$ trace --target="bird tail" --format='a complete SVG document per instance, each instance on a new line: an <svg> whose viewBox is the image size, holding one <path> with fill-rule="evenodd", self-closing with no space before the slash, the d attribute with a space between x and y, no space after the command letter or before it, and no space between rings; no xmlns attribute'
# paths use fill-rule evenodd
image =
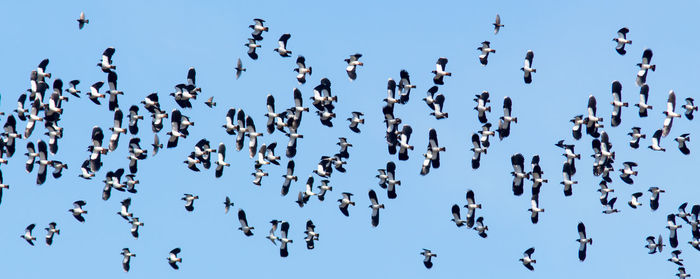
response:
<svg viewBox="0 0 700 279"><path fill-rule="evenodd" d="M355 206L355 202L350 202L351 205Z"/></svg>
<svg viewBox="0 0 700 279"><path fill-rule="evenodd" d="M312 67L310 67L308 68L309 72L309 75L313 74L312 73Z"/></svg>
<svg viewBox="0 0 700 279"><path fill-rule="evenodd" d="M655 71L656 65L651 65L651 70L654 71Z"/></svg>

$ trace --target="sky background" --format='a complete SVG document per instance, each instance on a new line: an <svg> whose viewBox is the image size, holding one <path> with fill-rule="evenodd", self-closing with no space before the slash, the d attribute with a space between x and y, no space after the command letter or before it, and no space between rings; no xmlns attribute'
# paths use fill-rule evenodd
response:
<svg viewBox="0 0 700 279"><path fill-rule="evenodd" d="M36 171L28 175L24 169L26 139L20 140L9 164L1 166L6 185L0 206L2 278L40 278L48 275L110 278L147 277L189 278L227 275L239 277L320 276L351 278L450 276L542 278L672 278L678 267L666 261L672 249L648 256L645 237L662 234L667 241L666 216L684 202L699 203L700 191L694 172L700 164L693 139L689 156L681 155L673 138L688 131L694 139L698 120L676 119L670 135L661 141L667 152L652 152L646 139L638 150L629 148L627 132L636 125L649 136L662 126L667 91L674 89L679 113L685 97L696 96L700 41L692 36L698 3L686 0L673 3L627 1L576 3L557 1L521 2L408 2L362 1L343 4L325 1L286 2L214 1L204 3L187 1L53 2L11 1L0 12L0 29L3 35L0 111L12 112L17 97L29 87L29 74L43 58L51 59L47 71L65 82L79 78L84 93L94 82L107 80L96 65L106 47L117 48L113 60L119 76L120 106L124 111L152 92L158 92L163 110L177 108L170 94L176 84L186 82L187 68L195 67L202 92L192 108L181 111L197 124L179 145L139 162L138 195L113 191L110 201L100 200L105 172L128 167L128 136L122 136L117 150L103 157L104 165L93 180L78 178L80 164L87 156L92 126L98 125L109 135L113 113L83 97L65 102L61 125L65 130L54 159L69 163L63 177L35 186ZM235 152L234 139L221 128L228 108L243 108L264 131L266 94L274 94L279 112L293 104L292 88L301 88L306 106L314 88L322 77L328 77L339 100L333 129L321 125L311 108L301 124L295 173L299 178L285 198L279 194L287 161L282 147L277 149L283 165L264 167L271 176L263 178L262 187L252 185L253 164L246 151ZM569 118L586 112L587 98L592 94L598 98L598 115L603 117L616 153L616 170L626 161L637 161L639 174L632 186L621 182L618 171L612 174L619 215L603 215L597 190L600 178L592 176L591 136L573 142ZM400 161L386 152L382 110L387 78L399 79L399 70L407 69L415 86L409 104L395 106L395 115L414 128L409 161ZM512 125L511 136L501 141L494 139L478 170L470 169L470 135L480 129L472 97L483 90L491 92L490 122L497 125L504 96L511 96L518 123ZM293 202L322 155L334 155L341 135L353 144L345 174L334 172L330 180L334 188L323 203L313 198L303 209ZM624 108L621 126L609 129L613 79L623 84L623 100L632 104L638 102L638 87L633 83L644 48L652 48L657 71L648 74L650 117L640 119L634 107ZM536 226L530 223L530 181L523 196L512 196L511 154L523 153L528 171L531 157L538 153L548 182L543 187L539 205L546 209ZM194 174L182 162L199 139L226 143L230 165L217 180L212 169ZM466 189L473 189L489 230L487 239L451 222L451 204L464 205ZM437 121L423 102L438 57L448 57L447 70L453 73L440 88L450 118ZM561 184L562 151L553 144L563 138L581 153L573 196L564 198ZM446 146L440 168L423 177L419 175L430 127L436 129L441 146ZM273 218L290 222L290 257L280 258L278 248L265 239ZM253 18L264 18L270 31L265 33L257 62L247 58L245 47ZM398 199L388 200L374 175L391 160L397 163ZM684 223L678 238L689 273L697 274L700 253L689 246L690 228ZM137 240L130 235L130 225L116 214L125 197L132 197L131 211L145 223ZM578 262L576 224L583 220L594 243L585 262ZM368 189L375 189L385 206L377 229L370 225ZM314 70L305 85L299 85L292 70L300 53ZM524 84L520 69L527 49L535 51L533 84ZM630 28L628 55L617 55L612 41L620 27ZM313 219L320 237L314 250L307 250L303 239L306 219ZM357 79L350 83L344 70L348 54L363 53ZM237 208L244 208L256 235L248 238L238 231ZM353 110L366 113L361 134L351 133L345 120ZM343 191L355 193L349 218L340 214L336 200ZM148 113L140 106L145 119L139 123L143 148L149 146L153 137ZM477 47L486 39L496 51L485 68L479 64ZM286 59L273 52L282 33L292 33L288 45L294 56ZM86 200L86 223L79 223L66 211L78 200ZM525 249L535 246L535 272L527 271L518 260ZM44 226L56 221L61 232L49 248L44 244ZM648 187L664 187L659 210L650 211ZM182 248L180 271L171 270L165 259L174 247ZM122 271L120 250L126 246L134 253L129 274ZM185 192L199 195L194 212L186 212L180 199ZM34 248L18 237L33 222L38 244ZM431 271L422 265L422 247L439 254ZM644 207L634 210L626 204L632 192L642 191ZM288 138L278 131L257 140L285 146ZM236 81L233 68L239 56L248 70ZM498 12L505 27L495 36L491 24ZM83 10L91 22L79 31L75 20ZM28 140L47 139L40 124ZM225 215L222 202L229 195L236 205ZM211 95L219 105L211 110L202 103ZM159 137L165 141L169 120Z"/></svg>

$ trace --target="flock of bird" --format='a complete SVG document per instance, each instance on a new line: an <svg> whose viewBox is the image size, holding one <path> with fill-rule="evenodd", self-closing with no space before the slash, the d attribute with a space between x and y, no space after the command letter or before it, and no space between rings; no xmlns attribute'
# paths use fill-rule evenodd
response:
<svg viewBox="0 0 700 279"><path fill-rule="evenodd" d="M93 126L87 158L82 162L78 176L88 180L95 178L102 168L102 158L118 149L121 135L132 135L128 143L128 172L123 168L106 171L100 198L110 200L112 190L134 194L138 194L138 162L147 159L150 151L141 147L139 124L145 117L139 114L141 108L151 114L151 129L154 133L150 156L154 157L164 146L158 135L168 118L171 123L165 149L177 148L179 139L190 136L188 129L196 123L182 112L193 107L203 90L196 85L196 70L189 67L185 82L174 85L175 92L169 94L180 108L162 109L158 93L149 94L137 105L131 105L127 114L121 110L117 97L125 93L117 88L117 67L112 60L117 50L110 46L103 53L97 67L106 74L107 89L102 91L103 81L94 82L85 93L78 89L80 80L72 80L65 89L61 79L55 78L50 92L48 81L53 75L47 71L49 59L44 59L30 75L30 88L18 98L17 110L7 116L1 142L0 163L6 163L15 154L17 141L31 137L36 125L43 122L48 140L26 143L26 171L31 173L38 164L36 184L46 183L48 167L53 168L52 176L58 180L68 165L52 157L56 156L63 129L59 124L63 113L62 102L69 100L64 91L76 98L86 97L100 107L109 94L108 110L115 113L108 144L101 126ZM299 132L303 113L308 112L301 89L293 88L293 107L277 111L274 95L267 95L266 129L257 131L253 117L241 109L229 108L221 128L235 140L235 150L240 151L247 145L248 156L252 161L252 184L261 186L267 174L264 167L281 165L281 156L276 155L277 143L258 143L259 138L277 131L289 137L283 153L288 158L280 195L287 196L293 182L297 182L294 158L297 153L297 141L305 137ZM593 174L601 178L599 193L604 215L621 212L615 205L617 197L611 198L615 156L609 136L604 129L603 117L597 115L597 100L592 94L588 99L587 114L573 116L572 138L577 141L583 139L583 131L591 137L594 161ZM383 109L388 153L405 162L415 148L409 143L414 130L394 114L395 107L409 102L410 92L416 88L406 70L400 70L398 83L389 77ZM494 129L489 121L491 110L489 92L484 91L474 97L477 122L483 126L471 136L472 152L471 169L477 169L491 147L490 138L497 135L501 141L510 135L511 125L519 122L512 114L513 102L508 96L503 97L503 113ZM330 179L334 171L345 173L352 145L344 136L338 141L339 151L320 158L295 201L301 208L315 198L321 203L333 188ZM523 196L525 181L531 181L531 207L527 209L532 223L536 224L545 211L540 205L539 195L543 185L549 182L544 176L538 155L533 156L529 172L525 167L525 156L518 153L511 156L514 196ZM215 167L214 176L219 179L231 164L226 161L227 146L223 142L214 147L206 138L201 138L183 162L190 171L198 172ZM467 190L465 205L453 204L451 210L455 226L473 229L482 239L487 237L488 228L482 216L477 217L477 210L483 210L473 190ZM669 245L674 249L679 246L677 216L691 227L690 246L700 251L700 205L694 205L686 213L687 203L683 203L676 212L668 214ZM322 125L333 128L338 97L332 94L330 79L322 78L309 99ZM452 74L447 71L448 59L441 57L437 59L432 86L423 100L437 121L448 118L448 113L444 111L445 96L437 91ZM554 145L563 149L562 183L564 196L573 196L577 161L581 159L574 146L562 140ZM648 104L649 85L645 81L650 70L655 71L656 65L651 64L652 51L646 48L642 55L636 82L640 89L639 117L648 117L653 106ZM667 151L660 144L670 134L674 119L683 117L675 111L676 94L670 90L661 128L654 132L649 147L655 151ZM288 246L294 243L290 232L291 224L283 220L270 220L271 228L266 238L279 247L281 257L289 256ZM437 131L431 128L428 132L428 144L419 173L423 176L440 167L440 153L447 150L439 145ZM378 170L378 186L385 190L388 199L397 199L397 187L402 183L397 177L395 162L388 161L385 168ZM263 19L254 19L251 36L246 44L248 57L256 61L264 33L269 31ZM622 120L622 110L630 105L622 99L622 83L613 80L611 127L618 127ZM139 228L145 224L128 209L133 201L130 197L121 201L121 208L116 214L131 225L130 232L134 238L139 238ZM371 226L377 227L380 223L380 210L386 209L375 190L368 190ZM581 221L577 227L579 247L578 259L585 261L587 246L593 244L592 238L587 237L585 225ZM296 58L296 79L301 86L313 72L303 55ZM531 84L536 70L533 66L534 51L527 50L522 69L524 83ZM347 76L351 81L357 79L362 54L356 53L345 59ZM313 249L320 238L312 220L307 220L304 233L307 249ZM349 216L351 207L356 205L351 192L342 192L337 202L342 215ZM633 185L637 162L624 162L619 176L621 181ZM69 211L78 222L86 222L87 202L77 199ZM365 121L363 112L355 111L347 118L349 130L358 134ZM288 45L292 35L285 33L278 39L278 47L273 50L282 57L292 57ZM616 51L621 55L626 55L625 46L633 44L627 37L629 28L621 28L618 32ZM489 41L484 41L479 48L478 61L487 67L489 55L497 53ZM248 237L253 236L255 228L249 224L244 209L238 209L237 215L242 233ZM661 253L664 247L663 236L646 238L649 253ZM658 187L649 187L649 203L652 210L659 209L660 194L666 191ZM533 246L527 249L520 260L527 269L534 270L535 250ZM668 260L679 266L677 277L688 277L680 257L682 251L677 248ZM636 149L646 137L639 127L632 127L630 147ZM45 243L50 246L60 231L56 223L51 221L46 229ZM168 253L167 262L173 269L179 269L181 248L174 248ZM681 153L690 154L688 133L681 133L675 140ZM683 106L687 121L693 120L693 113L699 109L689 96ZM187 193L182 196L185 210L194 212L197 195ZM431 268L437 253L424 248L421 253L425 267ZM137 255L125 247L121 252L124 271L129 271L131 258ZM37 238L32 234L36 224L29 224L21 237L33 246ZM633 193L628 205L634 209L642 206L642 192ZM238 58L235 73L237 80L246 70ZM493 25L495 35L504 27L498 15ZM9 189L0 172L0 196ZM81 13L78 23L80 30L90 21ZM225 214L235 204L226 196L224 202ZM17 131L17 118L26 123L24 133ZM211 97L203 103L210 108L217 105ZM462 220L462 207L467 211ZM320 176L320 185L315 183Z"/></svg>

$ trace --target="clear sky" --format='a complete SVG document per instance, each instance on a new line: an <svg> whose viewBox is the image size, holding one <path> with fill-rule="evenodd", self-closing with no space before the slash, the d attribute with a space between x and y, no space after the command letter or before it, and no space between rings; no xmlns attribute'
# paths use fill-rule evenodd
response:
<svg viewBox="0 0 700 279"><path fill-rule="evenodd" d="M194 66L202 92L192 108L182 111L197 124L177 146L139 163L137 195L113 191L110 201L100 200L105 172L128 167L128 136L122 136L118 150L103 157L104 166L90 182L78 177L94 125L100 126L108 136L113 113L83 97L65 102L61 125L65 130L54 159L70 164L63 177L35 186L35 174L24 171L26 140L22 139L8 165L1 166L9 190L4 190L0 210L3 278L38 278L46 276L101 278L149 277L186 278L223 276L272 278L277 276L354 278L447 276L543 278L649 278L672 277L677 266L666 261L670 253L647 255L645 237L661 234L667 239L666 216L684 202L700 203L695 171L700 164L694 139L690 144L691 156L681 155L672 139L684 132L696 136L698 120L676 119L670 137L662 139L665 154L646 149L652 132L661 127L667 92L672 88L678 96L677 113L686 97L697 96L700 39L693 37L698 2L598 1L576 4L565 1L437 2L332 2L179 1L59 2L13 1L0 10L2 38L1 110L10 114L20 93L29 87L29 74L43 58L51 59L47 71L66 82L77 78L84 93L93 82L107 80L96 65L106 47L117 48L113 60L119 74L120 106L124 110L156 91L167 112L177 106L170 96L175 84L186 82L187 68ZM278 111L293 105L292 88L300 87L308 107L312 89L326 76L339 100L333 129L321 125L313 111L304 115L295 166L299 178L286 198L279 195L287 160L281 147L282 165L264 167L269 174L259 187L252 185L252 162L245 151L235 152L234 139L221 128L228 108L241 108L255 119L259 131L264 130L265 95L274 94ZM612 174L619 215L603 215L596 191L600 178L592 176L590 137L573 142L569 118L586 113L587 97L595 95L616 153L616 170L626 161L637 161L639 174L632 186L620 182L618 170ZM411 159L403 162L386 152L382 109L388 77L398 80L400 69L408 70L416 87L407 105L396 105L395 114L413 127ZM478 170L470 169L470 135L480 129L472 97L483 90L491 92L490 122L496 125L504 96L511 96L518 123L512 125L510 138L493 141ZM323 203L314 198L302 209L293 202L321 156L337 153L337 137L343 136L353 145L345 174L334 172L331 181L334 189ZM618 80L623 84L623 100L636 104L639 88L633 83L644 48L652 48L657 71L649 73L651 116L640 119L634 107L624 108L621 126L610 129L611 81ZM531 156L539 153L546 178L539 203L545 210L536 226L529 219L529 189L520 197L512 196L510 155L519 152L525 156L528 171ZM227 144L230 166L218 180L212 170L193 173L182 162L200 138ZM451 204L464 205L466 189L473 189L489 230L487 239L451 222ZM440 88L450 118L437 121L420 99L432 84L432 74L438 57L448 57L447 70L453 73ZM562 151L553 145L560 139L575 143L581 156L573 196L564 198L561 184ZM418 175L430 128L436 128L441 145L446 147L441 166L425 177ZM265 239L272 219L283 219L291 223L289 258L280 258L278 248ZM390 159L397 163L398 198L389 201L374 176ZM264 18L270 31L265 33L257 62L248 58L245 48L253 18ZM678 238L689 273L699 276L700 253L688 245L690 226L684 223ZM137 240L129 234L130 225L115 214L125 197L132 197L131 211L145 223ZM593 242L585 262L578 262L576 223L583 221ZM385 206L377 229L370 225L368 189L375 189ZM293 70L298 53L305 56L314 73L305 85L298 85ZM611 40L621 26L630 28L628 55L618 56ZM306 219L313 219L321 236L314 250L307 250L303 239ZM527 49L535 51L533 84L525 85L520 70ZM348 54L363 53L357 79L350 83L344 70ZM366 122L360 134L351 133L345 120L352 111L364 111ZM350 208L350 218L340 214L336 200L345 191L354 193L357 206ZM638 125L648 137L637 151L629 148L626 132ZM256 235L248 238L238 231L237 208L244 208ZM141 107L140 137L145 148L153 137L148 113ZM86 223L79 223L66 211L79 199L87 201ZM486 39L496 51L485 68L479 64L477 47ZM287 46L295 55L286 59L273 52L282 33L292 34ZM62 231L49 248L43 243L44 228L54 220ZM528 247L535 246L535 272L528 271L517 260ZM649 210L649 186L665 188L658 211ZM165 263L169 250L181 247L182 267L176 272ZM433 268L427 271L418 252L425 247L438 254ZM120 250L126 246L134 253L129 274L122 272ZM33 222L38 244L34 248L18 237ZM180 199L184 193L198 194L194 212L186 212ZM283 147L288 139L280 131L258 138L261 143L277 142ZM643 207L635 210L626 205L632 192L643 191ZM236 81L233 68L239 56L248 70ZM498 12L506 26L495 36L491 24ZM83 10L91 22L78 31L76 19ZM228 194L236 205L225 215L222 202ZM47 139L41 124L28 140ZM211 95L219 105L211 110L202 103ZM159 135L166 140L169 121Z"/></svg>

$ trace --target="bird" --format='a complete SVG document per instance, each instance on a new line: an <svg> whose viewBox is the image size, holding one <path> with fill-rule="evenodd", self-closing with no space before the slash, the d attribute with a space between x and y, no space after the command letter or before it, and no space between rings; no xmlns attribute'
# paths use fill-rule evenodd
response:
<svg viewBox="0 0 700 279"><path fill-rule="evenodd" d="M474 193L473 191L469 189L466 194L467 205L463 206L467 209L466 219L467 221L467 226L468 228L472 228L474 224L475 214L475 210L477 209L481 209L483 205L475 203Z"/></svg>
<svg viewBox="0 0 700 279"><path fill-rule="evenodd" d="M448 59L444 57L439 57L436 63L436 70L432 71L434 75L433 80L435 85L444 85L444 76L452 76L452 73L445 70L446 68L446 64L448 63Z"/></svg>
<svg viewBox="0 0 700 279"><path fill-rule="evenodd" d="M254 60L257 60L259 56L258 55L256 52L256 48L258 48L262 46L256 43L257 39L253 38L248 38L248 43L245 44L246 47L248 47L248 49L247 53L250 58ZM238 75L238 69L237 71L237 77ZM262 39L262 37L259 38Z"/></svg>
<svg viewBox="0 0 700 279"><path fill-rule="evenodd" d="M365 123L365 119L361 118L365 115L361 112L355 111L352 112L352 117L346 119L350 122L349 126L350 130L356 133L360 133L361 132L359 128L358 129L359 124L363 124Z"/></svg>
<svg viewBox="0 0 700 279"><path fill-rule="evenodd" d="M289 255L288 250L288 243L293 243L293 240L288 238L288 234L289 228L290 226L288 222L284 221L282 221L280 227L280 237L277 239L281 242L280 249L280 256L282 257L286 257Z"/></svg>
<svg viewBox="0 0 700 279"><path fill-rule="evenodd" d="M234 204L233 201L232 203L230 199L227 195L225 198L225 201L223 202L225 207L225 214L227 214L231 206L235 205Z"/></svg>
<svg viewBox="0 0 700 279"><path fill-rule="evenodd" d="M664 138L669 134L673 123L673 118L680 118L681 116L680 114L675 112L676 97L674 91L670 89L667 101L667 109L663 113L666 117L663 124L662 135Z"/></svg>
<svg viewBox="0 0 700 279"><path fill-rule="evenodd" d="M306 81L306 74L311 75L312 73L312 67L307 67L305 63L305 57L300 55L298 55L296 62L297 66L298 67L293 70L298 73L296 77L297 80L299 84L304 84Z"/></svg>
<svg viewBox="0 0 700 279"><path fill-rule="evenodd" d="M537 224L539 219L539 213L541 212L545 212L544 208L539 207L539 194L533 194L531 198L531 208L528 209L529 212L531 212L531 221L533 224Z"/></svg>
<svg viewBox="0 0 700 279"><path fill-rule="evenodd" d="M255 178L253 182L254 185L261 186L261 182L263 177L266 176L270 175L269 174L260 169L255 169L255 172L251 173Z"/></svg>
<svg viewBox="0 0 700 279"><path fill-rule="evenodd" d="M633 167L637 167L637 164L634 162L623 162L624 168L619 170L621 172L620 177L625 183L629 184L633 184L634 182L631 177L632 175L637 176L639 172L632 169Z"/></svg>
<svg viewBox="0 0 700 279"><path fill-rule="evenodd" d="M534 267L531 265L536 263L536 260L532 258L532 254L535 252L535 248L533 247L530 248L524 251L523 258L519 259L528 270L534 271Z"/></svg>
<svg viewBox="0 0 700 279"><path fill-rule="evenodd" d="M698 111L698 106L694 105L694 99L689 97L685 99L686 103L686 104L682 106L685 110L686 109L685 115L688 120L693 120L694 118L693 112L696 111Z"/></svg>
<svg viewBox="0 0 700 279"><path fill-rule="evenodd" d="M246 213L242 210L244 209L239 209L238 214L238 218L241 225L242 226L237 229L240 230L248 237L252 236L253 234L252 229L253 231L254 227L248 225L248 220L247 222Z"/></svg>
<svg viewBox="0 0 700 279"><path fill-rule="evenodd" d="M632 127L632 132L628 133L628 135L632 137L632 139L629 143L631 147L635 149L639 148L639 143L640 139L646 139L646 135L641 133L641 128L639 127Z"/></svg>
<svg viewBox="0 0 700 279"><path fill-rule="evenodd" d="M477 48L477 50L481 51L481 53L478 58L482 66L486 66L488 63L488 59L489 53L495 53L496 51L497 50L491 48L490 46L490 42L488 41L483 41L481 47Z"/></svg>
<svg viewBox="0 0 700 279"><path fill-rule="evenodd" d="M534 53L532 50L528 50L526 54L524 65L521 69L524 73L524 80L526 84L530 84L532 81L532 73L536 73L536 69L532 67L532 61L534 57Z"/></svg>
<svg viewBox="0 0 700 279"><path fill-rule="evenodd" d="M257 18L255 19L254 20L255 25L249 25L249 28L253 29L253 31L251 34L255 39L256 40L261 40L263 39L261 35L263 31L268 32L269 31L269 27L264 26L264 24L265 20Z"/></svg>
<svg viewBox="0 0 700 279"><path fill-rule="evenodd" d="M55 222L51 222L50 224L49 222L49 227L44 229L47 231L47 234L45 238L46 243L48 246L52 245L53 241L54 234L59 235L61 230L57 229L57 225Z"/></svg>
<svg viewBox="0 0 700 279"><path fill-rule="evenodd" d="M618 127L621 122L621 107L628 107L629 104L626 102L622 102L622 95L621 97L622 86L619 81L615 80L612 84L612 88L613 100L611 103L613 105L613 109L611 119L611 127Z"/></svg>
<svg viewBox="0 0 700 279"><path fill-rule="evenodd" d="M637 65L640 69L637 74L636 83L639 86L643 86L641 85L646 84L646 79L649 68L650 69L655 72L656 65L652 64L650 64L651 58L652 60L653 53L651 49L646 49L643 51L642 58L642 62L637 64Z"/></svg>
<svg viewBox="0 0 700 279"><path fill-rule="evenodd" d="M138 227L144 226L144 223L140 221L138 217L132 217L132 218L129 222L132 226L130 230L132 235L134 238L138 238L139 234L138 230L140 228Z"/></svg>
<svg viewBox="0 0 700 279"><path fill-rule="evenodd" d="M194 209L194 201L199 198L198 196L190 194L184 194L184 197L180 199L184 201L185 201L185 209L190 212L192 212Z"/></svg>
<svg viewBox="0 0 700 279"><path fill-rule="evenodd" d="M572 180L573 172L572 168L568 161L563 164L562 172L563 174L563 181L559 183L563 185L564 185L564 195L567 196L571 196L573 192L572 186L579 183L577 182L579 181Z"/></svg>
<svg viewBox="0 0 700 279"><path fill-rule="evenodd" d="M477 218L476 223L476 224L473 229L478 232L478 235L483 238L486 238L487 236L486 231L488 231L488 226L485 226L483 223L483 217L481 216Z"/></svg>
<svg viewBox="0 0 700 279"><path fill-rule="evenodd" d="M123 248L121 253L119 254L123 255L122 266L123 270L127 273L130 269L130 261L131 257L135 257L137 255L131 252L130 252L129 248Z"/></svg>
<svg viewBox="0 0 700 279"><path fill-rule="evenodd" d="M134 215L130 212L128 212L128 209L131 204L131 198L127 198L121 201L121 209L117 214L127 221L129 221L129 218L133 216Z"/></svg>
<svg viewBox="0 0 700 279"><path fill-rule="evenodd" d="M79 30L80 30L84 28L84 25L89 23L89 19L86 19L85 14L84 12L81 12L79 18L75 21L77 21L79 25L78 24Z"/></svg>
<svg viewBox="0 0 700 279"><path fill-rule="evenodd" d="M321 180L321 185L316 187L320 190L317 196L319 200L320 201L324 201L326 192L328 191L332 191L333 189L333 187L327 184L331 181L327 180Z"/></svg>
<svg viewBox="0 0 700 279"><path fill-rule="evenodd" d="M373 227L377 227L379 224L379 209L383 209L385 208L384 204L380 204L378 201L377 195L375 191L374 190L370 190L368 194L371 203L372 204L368 207L372 209L371 222Z"/></svg>
<svg viewBox="0 0 700 279"><path fill-rule="evenodd" d="M315 232L315 227L316 227L312 221L313 220L307 220L306 225L306 229L304 232L307 236L305 239L307 245L307 249L311 250L315 248L314 242L315 240L319 240L319 233Z"/></svg>
<svg viewBox="0 0 700 279"><path fill-rule="evenodd" d="M639 202L639 198L644 194L641 192L637 192L632 194L632 198L631 199L628 203L630 206L631 207L636 209L638 207L642 205L643 204Z"/></svg>
<svg viewBox="0 0 700 279"><path fill-rule="evenodd" d="M280 238L275 235L275 232L277 229L278 224L282 222L274 219L271 221L270 222L272 226L268 236L265 237L270 240L275 246L277 245L276 241Z"/></svg>
<svg viewBox="0 0 700 279"><path fill-rule="evenodd" d="M113 47L108 47L103 53L102 55L101 62L97 64L98 68L99 66L103 72L108 73L112 71L110 70L116 70L116 66L112 64L112 57L115 52L115 48Z"/></svg>
<svg viewBox="0 0 700 279"><path fill-rule="evenodd" d="M242 63L240 58L237 59L236 67L234 68L236 71L235 76L236 74L236 79L237 79L241 76L242 72L246 71L248 69L244 68L243 69ZM255 47L252 48L254 54L255 48Z"/></svg>
<svg viewBox="0 0 700 279"><path fill-rule="evenodd" d="M460 209L459 205L455 204L454 204L451 209L453 217L454 218L450 221L456 222L455 223L457 227L461 227L468 223L467 222L467 221L461 219Z"/></svg>
<svg viewBox="0 0 700 279"><path fill-rule="evenodd" d="M512 185L513 193L516 197L522 195L524 191L523 186L525 179L529 179L529 174L524 171L524 158L522 154L518 153L511 156L511 161L514 171L510 173L513 177L513 181Z"/></svg>
<svg viewBox="0 0 700 279"><path fill-rule="evenodd" d="M491 107L486 105L490 102L489 97L489 92L487 91L482 91L482 93L477 95L475 99L473 100L477 102L477 106L473 108L478 112L478 119L480 123L487 123L488 120L485 113L491 111Z"/></svg>
<svg viewBox="0 0 700 279"><path fill-rule="evenodd" d="M213 96L211 97L205 101L205 106L206 104L209 108L213 108L217 103L213 101L214 96L213 98Z"/></svg>
<svg viewBox="0 0 700 279"><path fill-rule="evenodd" d="M349 216L348 206L350 205L355 206L355 202L351 201L352 193L344 192L342 194L342 198L337 200L340 204L339 203L339 208L342 214L346 216Z"/></svg>
<svg viewBox="0 0 700 279"><path fill-rule="evenodd" d="M655 151L660 151L664 152L667 150L666 149L659 146L662 135L662 130L660 129L653 134L651 141L652 139L652 144L649 146L647 147Z"/></svg>
<svg viewBox="0 0 700 279"><path fill-rule="evenodd" d="M386 176L383 181L379 181L381 187L381 184L385 184L387 189L387 197L390 199L394 199L397 197L396 190L396 185L401 185L401 181L396 179L396 165L393 161L389 161L386 166L385 173ZM384 177L379 176L380 180Z"/></svg>
<svg viewBox="0 0 700 279"><path fill-rule="evenodd" d="M277 52L278 52L280 56L285 57L290 57L292 53L292 51L291 50L287 50L287 43L288 39L292 36L288 33L282 35L281 36L278 41L279 47L273 50Z"/></svg>
<svg viewBox="0 0 700 279"><path fill-rule="evenodd" d="M223 142L219 144L219 145L217 153L217 159L216 163L217 167L215 171L215 176L218 178L222 176L224 167L226 167L230 166L230 163L225 162L225 158L226 148Z"/></svg>
<svg viewBox="0 0 700 279"><path fill-rule="evenodd" d="M690 138L689 133L684 133L686 134L682 134L674 139L677 143L678 141L678 147L682 154L683 153L685 155L689 155L690 153L690 151L686 143L690 141Z"/></svg>
<svg viewBox="0 0 700 279"><path fill-rule="evenodd" d="M611 39L616 42L617 42L616 50L620 55L624 55L626 54L625 45L628 44L632 45L632 40L628 40L627 38L627 34L630 30L626 27L623 27L617 31L618 37Z"/></svg>
<svg viewBox="0 0 700 279"><path fill-rule="evenodd" d="M433 266L432 259L433 257L437 257L437 254L433 253L431 250L427 249L424 248L422 252L419 254L424 256L424 261L423 259L424 266L428 269L432 268Z"/></svg>
<svg viewBox="0 0 700 279"><path fill-rule="evenodd" d="M681 250L675 250L671 252L672 256L672 257L667 260L680 266L684 266L683 265L682 261L684 260L679 257L682 252Z"/></svg>
<svg viewBox="0 0 700 279"><path fill-rule="evenodd" d="M31 246L35 246L34 245L33 241L37 239L33 236L32 235L32 230L34 229L35 225L36 224L31 224L26 227L24 235L19 236L28 242Z"/></svg>
<svg viewBox="0 0 700 279"><path fill-rule="evenodd" d="M666 191L658 187L654 186L652 187L650 187L648 191L652 193L652 195L650 198L650 206L652 210L657 210L659 206L660 193L664 193Z"/></svg>
<svg viewBox="0 0 700 279"><path fill-rule="evenodd" d="M635 104L635 106L639 107L639 116L642 117L647 117L648 115L648 110L654 109L653 108L653 106L646 104L648 103L649 91L649 86L646 84L642 84L640 90L640 100L638 104Z"/></svg>
<svg viewBox="0 0 700 279"><path fill-rule="evenodd" d="M509 96L504 97L503 108L504 113L503 116L499 118L499 125L497 131L498 131L499 139L501 140L506 137L510 136L510 123L512 122L517 123L518 118L511 115L512 107L512 101Z"/></svg>
<svg viewBox="0 0 700 279"><path fill-rule="evenodd" d="M649 236L645 239L648 243L648 244L644 246L649 249L649 254L653 254L657 252L658 251L659 253L662 252L664 244L663 245L663 240L661 235L659 235L656 242L654 236Z"/></svg>
<svg viewBox="0 0 700 279"><path fill-rule="evenodd" d="M613 207L617 199L617 197L614 197L607 202L607 204L603 205L607 208L601 213L607 214L611 214L620 212L621 211Z"/></svg>
<svg viewBox="0 0 700 279"><path fill-rule="evenodd" d="M87 203L82 200L78 200L73 203L74 207L74 208L67 210L72 213L73 217L80 222L85 222L85 220L82 214L87 214L88 212L82 208Z"/></svg>
<svg viewBox="0 0 700 279"><path fill-rule="evenodd" d="M171 267L176 270L180 269L178 268L180 267L176 264L182 262L182 258L178 258L178 254L182 251L181 250L180 248L173 248L169 253L169 255L167 259L166 259Z"/></svg>
<svg viewBox="0 0 700 279"><path fill-rule="evenodd" d="M480 165L481 153L487 154L487 148L481 146L481 142L479 137L477 133L473 133L471 138L473 147L469 150L474 152L471 162L472 169L478 169Z"/></svg>
<svg viewBox="0 0 700 279"><path fill-rule="evenodd" d="M356 70L357 66L364 66L364 63L358 60L362 57L362 54L358 53L354 54L349 56L351 57L343 60L347 63L346 71L350 81L354 81L357 77Z"/></svg>
<svg viewBox="0 0 700 279"><path fill-rule="evenodd" d="M689 277L691 277L691 275L687 273L685 267L679 267L678 269L678 273L675 275L681 279Z"/></svg>
<svg viewBox="0 0 700 279"><path fill-rule="evenodd" d="M587 244L593 244L592 238L586 238L586 233L585 226L582 222L578 222L577 228L579 235L579 239L575 240L580 243L578 255L578 257L580 261L584 261L586 257Z"/></svg>
<svg viewBox="0 0 700 279"><path fill-rule="evenodd" d="M677 225L675 219L675 214L668 214L667 217L667 221L668 225L665 227L668 229L670 234L669 239L669 244L670 244L672 248L676 248L678 246L678 242L677 229L681 228L683 226L681 225Z"/></svg>
<svg viewBox="0 0 700 279"><path fill-rule="evenodd" d="M499 14L497 14L495 20L493 24L494 26L494 34L498 34L500 30L501 27L505 27L503 26L505 25L501 24L501 19Z"/></svg>
<svg viewBox="0 0 700 279"><path fill-rule="evenodd" d="M409 101L411 88L412 89L417 87L415 86L417 85L411 84L409 73L405 70L402 69L400 72L400 80L397 87L400 93L399 103L401 104L405 104Z"/></svg>

